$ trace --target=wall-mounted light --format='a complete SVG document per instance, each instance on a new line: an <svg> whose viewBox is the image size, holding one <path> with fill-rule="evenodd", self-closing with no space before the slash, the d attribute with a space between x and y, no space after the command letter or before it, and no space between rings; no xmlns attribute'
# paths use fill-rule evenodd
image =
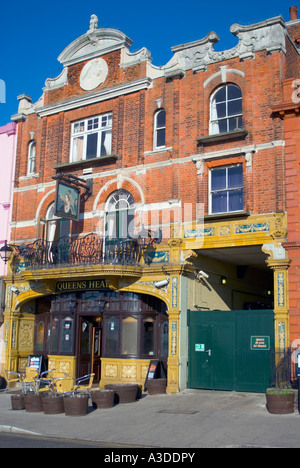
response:
<svg viewBox="0 0 300 468"><path fill-rule="evenodd" d="M227 277L225 276L221 276L221 283L222 285L226 285L227 283Z"/></svg>
<svg viewBox="0 0 300 468"><path fill-rule="evenodd" d="M4 246L1 247L0 251L0 255L1 259L4 261L5 265L9 260L12 254L13 250L13 248L8 244L7 243L6 239L5 242Z"/></svg>

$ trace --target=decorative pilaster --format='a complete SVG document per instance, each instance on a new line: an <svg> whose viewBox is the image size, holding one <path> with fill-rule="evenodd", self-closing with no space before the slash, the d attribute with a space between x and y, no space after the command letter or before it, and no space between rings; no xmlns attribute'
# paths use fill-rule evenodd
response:
<svg viewBox="0 0 300 468"><path fill-rule="evenodd" d="M169 310L169 348L168 371L168 376L167 393L178 393L179 389L179 316L180 314L178 310Z"/></svg>

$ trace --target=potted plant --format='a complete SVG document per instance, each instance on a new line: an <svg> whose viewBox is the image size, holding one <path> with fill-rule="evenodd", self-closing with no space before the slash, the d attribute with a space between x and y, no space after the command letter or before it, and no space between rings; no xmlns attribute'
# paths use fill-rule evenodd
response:
<svg viewBox="0 0 300 468"><path fill-rule="evenodd" d="M271 388L266 391L266 406L269 413L276 414L289 414L294 412L294 406L295 394L292 389Z"/></svg>
<svg viewBox="0 0 300 468"><path fill-rule="evenodd" d="M11 395L11 400L12 410L23 410L25 409L24 396L23 394L15 394Z"/></svg>
<svg viewBox="0 0 300 468"><path fill-rule="evenodd" d="M42 399L42 404L43 410L45 414L59 414L64 413L64 402L63 397L62 395L51 392L43 394Z"/></svg>
<svg viewBox="0 0 300 468"><path fill-rule="evenodd" d="M82 416L87 415L88 411L88 404L89 396L88 394L72 393L71 394L67 394L63 396L64 404L64 410L66 415L69 416Z"/></svg>
<svg viewBox="0 0 300 468"><path fill-rule="evenodd" d="M114 400L115 394L114 390L110 389L106 389L102 390L98 389L100 390L95 390L91 392L91 397L94 408L95 407L98 409L103 409L110 408L114 406Z"/></svg>
<svg viewBox="0 0 300 468"><path fill-rule="evenodd" d="M42 396L38 392L32 391L30 391L24 395L24 400L25 408L26 412L43 412L42 400Z"/></svg>

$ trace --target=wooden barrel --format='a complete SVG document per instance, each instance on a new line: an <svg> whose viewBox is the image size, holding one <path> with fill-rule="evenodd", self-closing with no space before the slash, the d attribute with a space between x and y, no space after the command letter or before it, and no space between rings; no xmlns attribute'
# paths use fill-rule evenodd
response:
<svg viewBox="0 0 300 468"><path fill-rule="evenodd" d="M49 415L54 414L59 414L64 413L64 403L63 396L55 395L43 395L42 400L42 404L44 413Z"/></svg>
<svg viewBox="0 0 300 468"><path fill-rule="evenodd" d="M41 395L31 394L29 393L25 395L24 396L25 410L28 412L34 413L37 412L43 412L42 399Z"/></svg>
<svg viewBox="0 0 300 468"><path fill-rule="evenodd" d="M117 397L117 402L121 404L126 403L130 403L136 401L137 399L138 392L139 388L137 384L107 384L106 386L105 384L105 389L115 390L114 391Z"/></svg>
<svg viewBox="0 0 300 468"><path fill-rule="evenodd" d="M23 410L25 409L24 396L21 394L14 394L16 395L11 395L11 400L12 410Z"/></svg>
<svg viewBox="0 0 300 468"><path fill-rule="evenodd" d="M107 389L105 390L100 390L92 391L91 393L91 397L93 405L94 406L98 409L104 409L113 407L114 403L115 392L112 390Z"/></svg>
<svg viewBox="0 0 300 468"><path fill-rule="evenodd" d="M274 414L289 414L294 413L294 393L278 394L266 393L266 406L269 413Z"/></svg>
<svg viewBox="0 0 300 468"><path fill-rule="evenodd" d="M89 395L83 394L76 394L74 395L66 395L63 397L65 414L68 416L82 416L87 415L88 411L88 405Z"/></svg>
<svg viewBox="0 0 300 468"><path fill-rule="evenodd" d="M167 379L149 379L151 380L147 380L147 384L146 384L149 396L150 395L164 394L166 393Z"/></svg>

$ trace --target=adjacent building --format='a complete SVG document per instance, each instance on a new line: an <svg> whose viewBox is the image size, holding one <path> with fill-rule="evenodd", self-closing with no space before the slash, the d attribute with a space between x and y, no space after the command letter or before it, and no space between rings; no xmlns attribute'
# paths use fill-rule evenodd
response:
<svg viewBox="0 0 300 468"><path fill-rule="evenodd" d="M213 48L220 38L213 31L198 41L173 47L173 57L165 66L155 67L148 49L130 53L131 41L123 32L99 27L97 17L92 15L88 31L65 48L58 58L62 66L62 73L56 79L47 79L41 98L34 104L26 94L19 96L19 109L13 120L19 126L11 242L13 250L6 279L5 334L5 365L8 370L24 369L31 354L42 356L47 366L77 377L92 372L100 386L116 382L144 383L150 362L157 359L164 364L168 380L167 392L176 392L187 387L260 391L269 386L272 373L269 362L279 362L296 333L297 309L290 316L288 275L292 257L289 245L298 239L287 238L289 195L287 190L286 131L283 120L277 117L274 109L283 105L282 82L294 78L298 70L297 18L286 22L279 16L250 26L233 25L230 30L239 40L234 48L220 52Z"/></svg>

